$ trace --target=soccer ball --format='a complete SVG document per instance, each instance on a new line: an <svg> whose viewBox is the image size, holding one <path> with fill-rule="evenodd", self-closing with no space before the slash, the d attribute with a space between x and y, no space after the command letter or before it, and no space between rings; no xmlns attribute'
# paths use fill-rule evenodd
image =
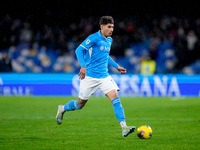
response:
<svg viewBox="0 0 200 150"><path fill-rule="evenodd" d="M142 126L138 127L137 132L137 136L141 139L150 139L152 135L152 130L150 126L146 125L140 125Z"/></svg>

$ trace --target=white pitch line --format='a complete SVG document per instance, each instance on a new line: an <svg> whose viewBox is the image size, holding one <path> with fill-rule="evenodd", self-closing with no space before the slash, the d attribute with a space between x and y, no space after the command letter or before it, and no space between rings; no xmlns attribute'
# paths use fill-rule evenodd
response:
<svg viewBox="0 0 200 150"><path fill-rule="evenodd" d="M186 97L175 97L171 98L171 101L175 101L186 100Z"/></svg>

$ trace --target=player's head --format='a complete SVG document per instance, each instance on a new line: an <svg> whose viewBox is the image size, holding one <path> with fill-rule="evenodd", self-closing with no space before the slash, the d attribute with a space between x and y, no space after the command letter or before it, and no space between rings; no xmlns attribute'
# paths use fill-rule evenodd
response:
<svg viewBox="0 0 200 150"><path fill-rule="evenodd" d="M100 25L113 24L114 24L114 20L112 16L102 16L99 22Z"/></svg>
<svg viewBox="0 0 200 150"><path fill-rule="evenodd" d="M102 35L106 37L111 36L114 28L114 21L113 17L109 16L102 16L99 22L101 30Z"/></svg>

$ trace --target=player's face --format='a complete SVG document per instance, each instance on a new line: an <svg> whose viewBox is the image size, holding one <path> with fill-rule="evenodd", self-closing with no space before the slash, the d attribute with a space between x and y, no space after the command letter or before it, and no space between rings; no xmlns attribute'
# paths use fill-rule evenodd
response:
<svg viewBox="0 0 200 150"><path fill-rule="evenodd" d="M104 37L108 37L112 35L114 28L114 24L108 24L104 25L101 25L101 32Z"/></svg>

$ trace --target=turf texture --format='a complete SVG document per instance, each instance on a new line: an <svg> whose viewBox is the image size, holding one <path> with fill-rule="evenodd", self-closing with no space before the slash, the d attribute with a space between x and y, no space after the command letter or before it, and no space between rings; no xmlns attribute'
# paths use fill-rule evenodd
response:
<svg viewBox="0 0 200 150"><path fill-rule="evenodd" d="M83 150L87 149L94 150L127 150L131 149L140 150L200 150L200 98L188 97L181 97L177 98L173 97L134 97L120 98L125 111L127 125L133 125L137 128L141 125L148 125L152 128L153 132L151 139L139 139L135 132L126 137L122 137L121 128L114 114L112 105L108 98L104 97L91 97L86 105L83 109L65 113L63 122L61 125L57 125L55 117L56 115L58 105L67 103L71 99L78 99L74 97L0 97L0 150L28 150L42 150L46 149L51 150Z"/></svg>

